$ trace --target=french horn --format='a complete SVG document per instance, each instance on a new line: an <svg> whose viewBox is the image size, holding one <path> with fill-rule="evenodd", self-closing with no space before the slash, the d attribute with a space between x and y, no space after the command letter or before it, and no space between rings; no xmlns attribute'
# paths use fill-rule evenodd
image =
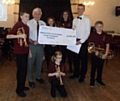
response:
<svg viewBox="0 0 120 101"><path fill-rule="evenodd" d="M102 59L102 57L105 53L105 49L99 47L95 47L95 44L92 42L91 41L88 45L88 53L92 53L98 51L99 52L98 57ZM106 58L107 59L112 59L114 55L114 52L111 50L110 49Z"/></svg>

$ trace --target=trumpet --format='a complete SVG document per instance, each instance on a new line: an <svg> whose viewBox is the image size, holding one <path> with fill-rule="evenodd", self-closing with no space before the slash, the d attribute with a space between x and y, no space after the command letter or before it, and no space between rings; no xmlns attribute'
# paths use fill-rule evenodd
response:
<svg viewBox="0 0 120 101"><path fill-rule="evenodd" d="M27 46L28 48L28 45L25 37L23 40L22 38L18 38L18 44L19 42L20 46L23 46L23 42L26 48ZM20 27L17 31L17 35L24 34L25 34L25 31L23 27L21 29Z"/></svg>
<svg viewBox="0 0 120 101"><path fill-rule="evenodd" d="M64 85L63 84L62 78L60 73L61 71L60 70L60 66L58 66L57 71L59 73L60 85Z"/></svg>
<svg viewBox="0 0 120 101"><path fill-rule="evenodd" d="M91 41L88 45L88 53L92 53L98 51L99 52L98 57L102 59L102 57L105 53L105 49L99 47L95 47L95 44L92 42ZM114 55L114 52L111 50L110 49L106 58L107 59L112 59Z"/></svg>

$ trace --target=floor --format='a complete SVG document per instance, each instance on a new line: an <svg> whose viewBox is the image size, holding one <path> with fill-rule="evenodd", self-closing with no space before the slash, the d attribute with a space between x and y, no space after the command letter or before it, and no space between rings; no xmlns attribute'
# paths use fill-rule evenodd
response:
<svg viewBox="0 0 120 101"><path fill-rule="evenodd" d="M87 73L86 78L84 83L79 83L77 78L73 80L71 80L67 77L70 75L71 75L68 71L68 63L66 63L67 71L66 78L65 76L64 84L67 90L68 95L66 98L62 98L57 91L57 96L56 98L52 98L50 95L49 90L50 92L50 85L48 81L46 65L45 60L43 63L43 70L42 77L45 81L47 83L43 84L39 84L38 82L35 82L36 86L35 88L30 88L30 91L26 92L27 96L28 97L22 98L16 95L15 91L16 87L16 65L14 60L10 61L10 60L6 58L4 61L5 62L0 63L0 101L120 101L120 56L115 56L112 60L108 60L108 63L105 62L103 74L103 80L107 86L103 87L96 83L94 88L90 87L89 83L90 77L90 58L89 61L88 69ZM26 86L28 86L28 78L26 81Z"/></svg>

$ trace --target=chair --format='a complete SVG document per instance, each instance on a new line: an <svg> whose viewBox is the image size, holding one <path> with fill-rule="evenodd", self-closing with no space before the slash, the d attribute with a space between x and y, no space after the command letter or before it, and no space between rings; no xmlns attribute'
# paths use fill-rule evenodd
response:
<svg viewBox="0 0 120 101"><path fill-rule="evenodd" d="M91 33L94 31L95 31L95 30L94 26L91 26L90 34Z"/></svg>
<svg viewBox="0 0 120 101"><path fill-rule="evenodd" d="M104 31L107 33L112 33L110 34L116 33L112 30Z"/></svg>
<svg viewBox="0 0 120 101"><path fill-rule="evenodd" d="M115 46L116 51L116 55L118 55L119 52L120 54L120 44L119 44Z"/></svg>
<svg viewBox="0 0 120 101"><path fill-rule="evenodd" d="M113 49L117 57L117 55L119 50L120 42L120 36L116 35L114 36L113 37L113 38L110 44L112 49Z"/></svg>
<svg viewBox="0 0 120 101"><path fill-rule="evenodd" d="M108 34L109 38L110 38L110 42L112 42L112 34ZM108 63L108 59L106 59L106 65ZM112 50L111 43L110 45L110 49Z"/></svg>
<svg viewBox="0 0 120 101"><path fill-rule="evenodd" d="M14 59L13 50L12 46L13 48L13 40L7 39L6 38L1 48L1 63L3 64L5 61L7 59L11 61Z"/></svg>
<svg viewBox="0 0 120 101"><path fill-rule="evenodd" d="M0 27L0 38L3 38L4 34L4 27Z"/></svg>
<svg viewBox="0 0 120 101"><path fill-rule="evenodd" d="M120 53L120 36L117 36L117 43L115 45L115 49L116 55L117 57L118 53Z"/></svg>

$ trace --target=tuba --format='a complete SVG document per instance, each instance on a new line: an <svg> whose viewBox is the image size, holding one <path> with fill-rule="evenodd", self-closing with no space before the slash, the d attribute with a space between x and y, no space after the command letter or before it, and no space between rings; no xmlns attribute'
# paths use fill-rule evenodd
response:
<svg viewBox="0 0 120 101"><path fill-rule="evenodd" d="M99 47L95 47L95 44L92 42L91 41L88 45L88 53L92 53L98 51L99 52L98 57L101 58L102 58L102 57L105 53L105 49ZM112 59L114 55L114 52L111 50L109 50L108 54L106 59Z"/></svg>
<svg viewBox="0 0 120 101"><path fill-rule="evenodd" d="M23 40L22 38L18 38L18 44L19 42L20 46L23 46L23 42L26 48L27 46L28 48L28 45L25 37ZM24 34L25 34L25 31L23 27L21 29L20 27L17 31L17 35Z"/></svg>
<svg viewBox="0 0 120 101"><path fill-rule="evenodd" d="M60 85L64 85L63 84L62 78L60 73L61 71L60 70L60 66L57 67L57 72L59 73Z"/></svg>

